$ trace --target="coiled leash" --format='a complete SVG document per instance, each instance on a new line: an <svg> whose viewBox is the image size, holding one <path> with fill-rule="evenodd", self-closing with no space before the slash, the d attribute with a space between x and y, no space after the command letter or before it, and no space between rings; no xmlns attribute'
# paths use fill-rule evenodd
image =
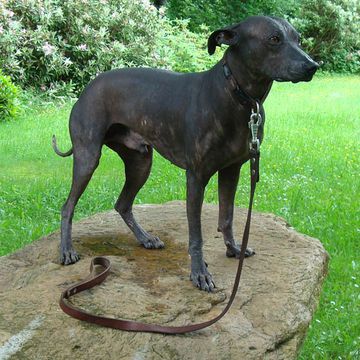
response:
<svg viewBox="0 0 360 360"><path fill-rule="evenodd" d="M160 325L143 323L134 321L118 319L95 315L85 311L72 305L68 300L72 296L102 283L109 274L111 267L109 259L102 257L96 257L92 259L90 269L90 274L85 280L74 285L62 292L60 299L60 306L63 311L69 315L77 319L102 326L126 331L147 332L167 334L181 334L198 330L205 328L213 324L222 318L227 312L232 304L238 289L247 247L249 237L252 209L256 185L259 180L260 143L258 137L258 129L262 122L258 102L256 102L256 108L252 110L249 123L250 133L251 137L249 145L251 184L249 204L245 228L243 235L237 271L231 295L226 306L219 315L212 319L201 323L184 325L185 326L164 326ZM103 271L97 275L95 272L95 265L99 265L103 267Z"/></svg>

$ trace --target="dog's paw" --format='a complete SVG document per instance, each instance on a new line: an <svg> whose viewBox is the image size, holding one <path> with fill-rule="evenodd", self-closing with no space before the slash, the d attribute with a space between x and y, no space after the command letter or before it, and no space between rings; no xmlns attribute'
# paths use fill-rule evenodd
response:
<svg viewBox="0 0 360 360"><path fill-rule="evenodd" d="M159 249L164 248L165 245L164 244L158 237L152 236L149 235L149 236L143 239L141 239L141 244L147 249Z"/></svg>
<svg viewBox="0 0 360 360"><path fill-rule="evenodd" d="M80 257L74 249L69 249L71 250L63 250L61 251L60 262L63 265L68 265L73 264L80 260Z"/></svg>
<svg viewBox="0 0 360 360"><path fill-rule="evenodd" d="M190 279L194 285L195 286L202 290L209 292L213 292L215 287L215 284L212 279L212 275L208 272L206 263L205 265L204 263L204 269L196 271L192 271L190 275Z"/></svg>
<svg viewBox="0 0 360 360"><path fill-rule="evenodd" d="M229 257L234 257L239 258L240 256L241 247L238 244L234 246L228 246L226 252L226 256ZM253 249L249 248L247 248L245 252L245 257L250 257L254 255L255 255L255 251Z"/></svg>

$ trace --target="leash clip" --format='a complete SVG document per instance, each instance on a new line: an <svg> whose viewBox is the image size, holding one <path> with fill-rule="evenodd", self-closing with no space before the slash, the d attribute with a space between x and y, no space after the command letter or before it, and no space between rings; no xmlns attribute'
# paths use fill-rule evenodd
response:
<svg viewBox="0 0 360 360"><path fill-rule="evenodd" d="M256 100L256 113L252 107L251 111L250 120L248 123L251 133L250 147L250 151L252 152L259 153L260 151L260 141L258 137L258 130L262 123L262 118L260 112L260 107L258 102Z"/></svg>

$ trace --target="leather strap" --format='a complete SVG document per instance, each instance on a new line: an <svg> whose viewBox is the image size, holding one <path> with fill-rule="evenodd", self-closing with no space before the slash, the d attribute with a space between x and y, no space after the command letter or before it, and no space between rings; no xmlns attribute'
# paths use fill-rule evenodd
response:
<svg viewBox="0 0 360 360"><path fill-rule="evenodd" d="M60 306L63 311L69 315L80 320L111 328L129 331L145 332L149 332L167 334L180 334L198 330L205 328L213 324L222 318L227 312L232 304L238 289L244 261L246 248L248 243L251 219L253 201L255 192L256 184L259 179L259 163L260 153L255 151L251 151L250 156L251 187L249 204L245 228L243 235L237 271L231 295L227 304L220 314L211 320L196 324L190 324L182 326L165 326L153 324L148 324L134 321L118 319L94 315L74 306L67 300L72 296L83 291L91 288L102 283L109 274L111 267L109 259L102 257L96 257L91 260L90 273L87 279L68 288L61 294L60 301ZM95 265L99 265L103 267L103 271L99 274L95 274Z"/></svg>
<svg viewBox="0 0 360 360"><path fill-rule="evenodd" d="M246 92L241 88L238 82L232 73L232 72L228 64L226 58L226 54L222 60L223 70L225 78L230 82L232 89L238 100L242 105L246 106L250 106L251 108L256 109L256 103L261 103L261 101L252 97Z"/></svg>

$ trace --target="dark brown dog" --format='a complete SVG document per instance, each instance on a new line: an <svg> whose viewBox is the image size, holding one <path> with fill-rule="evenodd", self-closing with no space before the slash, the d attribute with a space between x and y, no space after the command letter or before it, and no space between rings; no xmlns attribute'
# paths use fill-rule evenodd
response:
<svg viewBox="0 0 360 360"><path fill-rule="evenodd" d="M146 68L139 68L115 70L101 74L87 86L72 110L70 120L70 133L73 146L71 150L64 154L57 150L54 137L54 149L61 156L74 155L72 187L69 196L62 209L61 236L61 262L68 265L80 259L72 246L71 225L75 206L88 183L99 162L102 145L106 145L119 154L125 164L126 181L115 207L140 243L147 248L163 248L163 242L146 232L134 219L132 209L134 198L149 176L152 160L153 148L174 164L186 170L187 188L187 212L189 228L189 252L191 256L191 279L195 286L207 291L212 291L214 284L203 258L201 224L201 211L205 187L211 176L218 172L219 194L219 219L218 228L223 234L228 256L238 256L240 250L234 239L232 228L234 198L241 166L249 159L249 132L248 123L254 102L259 102L261 115L264 120L263 103L269 91L273 81L310 81L319 66L300 48L298 32L287 22L279 18L257 16L250 18L236 25L215 31L208 40L208 52L213 55L216 47L224 44L229 45L223 60L206 72L185 74ZM262 139L262 126L259 135Z"/></svg>

